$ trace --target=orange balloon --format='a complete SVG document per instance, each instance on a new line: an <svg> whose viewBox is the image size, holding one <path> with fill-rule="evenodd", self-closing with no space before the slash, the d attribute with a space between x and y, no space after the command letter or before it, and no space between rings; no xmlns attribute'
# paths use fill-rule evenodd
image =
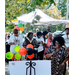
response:
<svg viewBox="0 0 75 75"><path fill-rule="evenodd" d="M30 59L34 58L34 53L32 55L28 55L26 56Z"/></svg>
<svg viewBox="0 0 75 75"><path fill-rule="evenodd" d="M14 53L12 58L13 60L15 56Z"/></svg>
<svg viewBox="0 0 75 75"><path fill-rule="evenodd" d="M21 55L25 55L27 52L28 51L24 48L21 48L19 51L20 56Z"/></svg>
<svg viewBox="0 0 75 75"><path fill-rule="evenodd" d="M22 31L24 30L24 27L22 27L18 29L20 29L20 31Z"/></svg>
<svg viewBox="0 0 75 75"><path fill-rule="evenodd" d="M32 48L33 49L34 48L32 44L28 44L26 48Z"/></svg>

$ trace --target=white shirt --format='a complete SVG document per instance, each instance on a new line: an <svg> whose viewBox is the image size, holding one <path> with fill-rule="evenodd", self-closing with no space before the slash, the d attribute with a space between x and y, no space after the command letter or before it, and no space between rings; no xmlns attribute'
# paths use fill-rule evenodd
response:
<svg viewBox="0 0 75 75"><path fill-rule="evenodd" d="M64 36L61 36L64 38L66 47L69 47L69 34L67 39L67 37L66 33Z"/></svg>
<svg viewBox="0 0 75 75"><path fill-rule="evenodd" d="M18 45L18 47L19 45L21 49L23 46L22 47L23 41L23 39L21 35L17 36L19 37L14 36L14 34L11 36L10 37L8 43L15 43L15 45L11 45L10 48L10 52L15 53L16 53L14 49L14 47Z"/></svg>
<svg viewBox="0 0 75 75"><path fill-rule="evenodd" d="M44 41L43 37L39 37L41 38L36 37L37 42L41 42L41 40L44 44ZM40 46L38 48L38 52L44 51L43 50L43 45L41 43Z"/></svg>

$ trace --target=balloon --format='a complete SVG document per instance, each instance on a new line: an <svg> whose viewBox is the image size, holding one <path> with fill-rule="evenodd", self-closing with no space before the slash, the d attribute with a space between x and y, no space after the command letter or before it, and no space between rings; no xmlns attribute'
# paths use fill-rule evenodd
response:
<svg viewBox="0 0 75 75"><path fill-rule="evenodd" d="M24 24L20 23L18 25L19 28L23 27L23 25Z"/></svg>
<svg viewBox="0 0 75 75"><path fill-rule="evenodd" d="M19 30L19 27L18 26L14 27Z"/></svg>
<svg viewBox="0 0 75 75"><path fill-rule="evenodd" d="M68 27L69 29L69 26Z"/></svg>
<svg viewBox="0 0 75 75"><path fill-rule="evenodd" d="M30 59L34 58L34 53L32 55L28 55L26 56Z"/></svg>
<svg viewBox="0 0 75 75"><path fill-rule="evenodd" d="M15 46L14 48L15 52L19 52L20 48L20 46Z"/></svg>
<svg viewBox="0 0 75 75"><path fill-rule="evenodd" d="M6 55L7 60L8 59L12 59L13 55L13 53L11 52L7 52Z"/></svg>
<svg viewBox="0 0 75 75"><path fill-rule="evenodd" d="M24 27L22 27L21 26L20 31L23 31L24 29Z"/></svg>
<svg viewBox="0 0 75 75"><path fill-rule="evenodd" d="M26 48L32 48L33 50L33 45L32 44L28 44Z"/></svg>
<svg viewBox="0 0 75 75"><path fill-rule="evenodd" d="M21 55L18 53L15 54L15 59L19 59L17 60L21 59Z"/></svg>
<svg viewBox="0 0 75 75"><path fill-rule="evenodd" d="M15 56L14 53L12 58L13 60Z"/></svg>
<svg viewBox="0 0 75 75"><path fill-rule="evenodd" d="M34 53L34 50L31 48L27 48L27 54L30 55Z"/></svg>
<svg viewBox="0 0 75 75"><path fill-rule="evenodd" d="M21 55L25 55L27 52L28 51L24 48L21 48L19 51L20 56Z"/></svg>

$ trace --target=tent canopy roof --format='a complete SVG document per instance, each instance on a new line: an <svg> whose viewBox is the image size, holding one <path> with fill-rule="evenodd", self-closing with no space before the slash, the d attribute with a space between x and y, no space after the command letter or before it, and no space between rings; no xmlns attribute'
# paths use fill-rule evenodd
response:
<svg viewBox="0 0 75 75"><path fill-rule="evenodd" d="M22 16L17 17L18 21L22 22L23 24L30 23L31 23L31 25L51 25L49 24L54 25L55 25L63 23L67 24L65 23L69 23L68 19L67 21L63 20L61 20L55 19L47 15L39 9L35 9L35 11L29 12L31 13L20 15ZM39 16L40 18L38 22L39 23L32 24L32 21L34 20L38 21L36 20L36 16Z"/></svg>

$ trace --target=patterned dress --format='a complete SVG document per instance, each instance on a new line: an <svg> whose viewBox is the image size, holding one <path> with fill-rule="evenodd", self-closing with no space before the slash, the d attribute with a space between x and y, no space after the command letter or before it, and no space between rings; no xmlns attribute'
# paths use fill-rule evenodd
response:
<svg viewBox="0 0 75 75"><path fill-rule="evenodd" d="M55 47L54 48L53 43L48 49L46 52L46 54L56 52L53 56L52 56L47 60L51 60L51 71L52 75L54 74L57 75L63 75L64 70L65 66L66 65L63 66L61 65L62 63L65 59L66 58L70 57L69 56L67 50L63 47L61 47L61 48L57 53Z"/></svg>

